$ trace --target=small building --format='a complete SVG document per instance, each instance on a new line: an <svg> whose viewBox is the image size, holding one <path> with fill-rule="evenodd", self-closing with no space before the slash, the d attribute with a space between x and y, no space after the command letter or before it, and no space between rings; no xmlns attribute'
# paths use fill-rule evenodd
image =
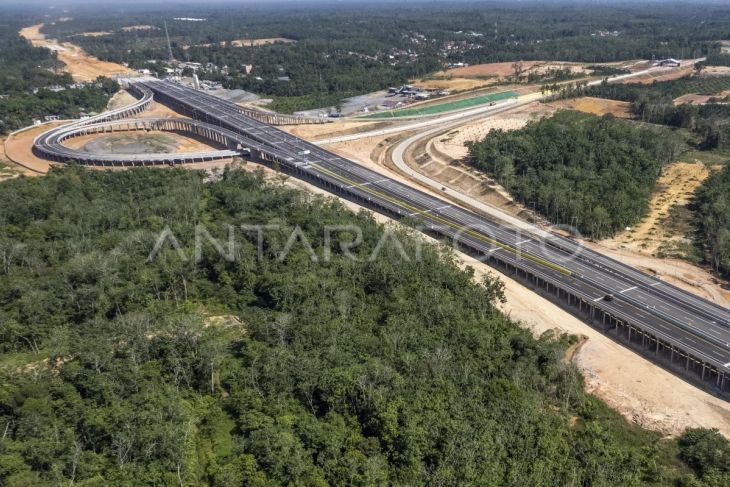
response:
<svg viewBox="0 0 730 487"><path fill-rule="evenodd" d="M666 58L668 59L658 60L654 62L654 66L674 67L678 67L682 66L680 61L673 58Z"/></svg>
<svg viewBox="0 0 730 487"><path fill-rule="evenodd" d="M43 117L46 122L57 121L58 121L60 117L57 115L48 115Z"/></svg>

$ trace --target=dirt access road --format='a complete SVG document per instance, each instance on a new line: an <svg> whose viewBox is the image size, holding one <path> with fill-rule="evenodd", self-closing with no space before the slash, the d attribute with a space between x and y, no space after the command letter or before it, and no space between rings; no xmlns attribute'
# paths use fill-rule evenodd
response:
<svg viewBox="0 0 730 487"><path fill-rule="evenodd" d="M40 31L45 24L41 23L20 29L19 34L37 47L44 47L56 52L59 60L65 64L65 70L78 82L94 81L99 76L132 75L136 72L119 64L103 61L88 54L79 47L69 42L60 43L54 39L49 39Z"/></svg>

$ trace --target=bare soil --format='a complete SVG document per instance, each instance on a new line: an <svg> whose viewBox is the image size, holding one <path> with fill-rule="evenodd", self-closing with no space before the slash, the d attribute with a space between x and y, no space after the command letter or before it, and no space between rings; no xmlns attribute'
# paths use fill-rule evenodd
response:
<svg viewBox="0 0 730 487"><path fill-rule="evenodd" d="M673 238L683 238L684 235L673 233L674 225L669 225L670 209L676 205L686 205L690 201L696 190L710 174L710 170L702 162L692 163L678 162L664 167L659 178L646 215L638 224L629 230L621 232L611 239L603 241L602 244L609 245L613 244L643 254L654 255L662 244Z"/></svg>
<svg viewBox="0 0 730 487"><path fill-rule="evenodd" d="M266 45L278 43L296 43L297 41L292 39L281 37L276 37L274 38L243 39L234 40L229 42L229 45L235 47L246 47Z"/></svg>
<svg viewBox="0 0 730 487"><path fill-rule="evenodd" d="M74 44L67 42L60 43L54 39L48 39L40 31L45 24L41 23L21 29L19 34L28 40L36 47L45 47L57 53L58 59L65 64L65 70L70 73L75 80L80 82L93 81L99 76L131 75L136 73L132 70L119 64L103 61L90 55Z"/></svg>
<svg viewBox="0 0 730 487"><path fill-rule="evenodd" d="M5 140L4 149L6 158L17 166L18 170L27 175L37 175L47 173L51 166L51 163L34 155L32 151L33 141L37 136L50 129L62 125L68 122L55 122L32 127L11 135Z"/></svg>
<svg viewBox="0 0 730 487"><path fill-rule="evenodd" d="M704 95L694 93L690 94L683 95L673 100L674 105L679 105L687 103L692 104L699 105L707 103L709 99L714 97L718 97L718 95Z"/></svg>
<svg viewBox="0 0 730 487"><path fill-rule="evenodd" d="M110 35L114 34L112 33L114 32L104 31L97 31L95 32L87 32L76 34L73 36L88 37L100 37Z"/></svg>
<svg viewBox="0 0 730 487"><path fill-rule="evenodd" d="M569 109L597 115L601 115L610 114L618 118L630 118L631 115L630 110L631 104L626 102L597 98L589 97L581 97L575 99L561 100L550 103L551 106L557 109Z"/></svg>
<svg viewBox="0 0 730 487"><path fill-rule="evenodd" d="M414 80L412 83L416 87L428 90L442 90L465 91L478 89L490 86L499 80L497 79L482 79L468 78L447 76L442 78Z"/></svg>
<svg viewBox="0 0 730 487"><path fill-rule="evenodd" d="M157 27L152 25L148 25L144 24L145 25L137 25L122 27L122 30L126 32L133 31L152 30L156 30L159 28Z"/></svg>
<svg viewBox="0 0 730 487"><path fill-rule="evenodd" d="M310 140L316 140L322 138L327 138L347 135L381 129L393 125L392 123L386 122L341 121L323 124L309 124L280 126L279 128L297 136Z"/></svg>
<svg viewBox="0 0 730 487"><path fill-rule="evenodd" d="M528 122L550 114L555 110L548 105L536 102L514 110L508 111L496 117L489 117L458 128L437 137L433 141L434 148L456 160L460 160L467 156L468 151L464 144L469 141L481 140L493 129L512 130L522 128Z"/></svg>
<svg viewBox="0 0 730 487"><path fill-rule="evenodd" d="M690 74L693 72L693 65L689 64L690 65L685 65L678 68L674 67L668 67L652 71L653 72L616 81L618 83L629 83L650 84L656 81L667 81L681 78Z"/></svg>
<svg viewBox="0 0 730 487"><path fill-rule="evenodd" d="M723 76L730 75L730 66L707 66L702 72L702 76Z"/></svg>
<svg viewBox="0 0 730 487"><path fill-rule="evenodd" d="M464 67L449 69L435 73L435 77L457 77L464 78L487 77L505 77L512 76L514 71L512 66L514 62L501 62L499 63L490 63L474 65ZM528 70L543 62L537 61L522 61L523 69Z"/></svg>
<svg viewBox="0 0 730 487"><path fill-rule="evenodd" d="M114 134L94 134L77 137L65 141L64 145L76 149L85 149L91 141L102 141L122 135L126 135L134 138L143 144L147 138L153 142L164 140L169 145L174 146L174 150L168 152L182 153L189 152L198 152L212 150L211 146L200 141L174 133L158 131L141 132L135 131L129 132L114 132Z"/></svg>

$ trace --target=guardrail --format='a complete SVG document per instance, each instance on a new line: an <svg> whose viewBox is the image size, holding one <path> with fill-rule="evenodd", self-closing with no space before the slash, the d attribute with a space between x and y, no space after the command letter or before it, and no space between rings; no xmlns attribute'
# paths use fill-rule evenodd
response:
<svg viewBox="0 0 730 487"><path fill-rule="evenodd" d="M74 162L82 165L97 166L124 166L170 164L179 164L211 161L234 157L240 153L237 142L233 140L218 127L205 123L187 119L153 118L151 119L132 119L90 124L65 126L43 134L34 147L34 152L46 158L61 162ZM75 137L98 133L111 133L117 131L140 131L158 130L191 134L228 148L224 150L217 150L182 153L116 154L94 154L65 146L62 142Z"/></svg>

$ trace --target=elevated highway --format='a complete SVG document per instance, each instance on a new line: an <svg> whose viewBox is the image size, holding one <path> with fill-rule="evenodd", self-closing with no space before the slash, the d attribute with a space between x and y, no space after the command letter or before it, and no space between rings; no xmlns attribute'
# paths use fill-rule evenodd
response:
<svg viewBox="0 0 730 487"><path fill-rule="evenodd" d="M454 242L456 246L479 257L485 262L513 275L517 279L642 354L685 377L727 397L730 387L730 311L585 248L570 240L555 235L539 236L508 226L396 181L244 114L236 105L170 82L147 81L132 85L139 93L152 92L155 99L228 137L227 146L247 153L252 160L275 168L387 215L411 222L425 233Z"/></svg>

